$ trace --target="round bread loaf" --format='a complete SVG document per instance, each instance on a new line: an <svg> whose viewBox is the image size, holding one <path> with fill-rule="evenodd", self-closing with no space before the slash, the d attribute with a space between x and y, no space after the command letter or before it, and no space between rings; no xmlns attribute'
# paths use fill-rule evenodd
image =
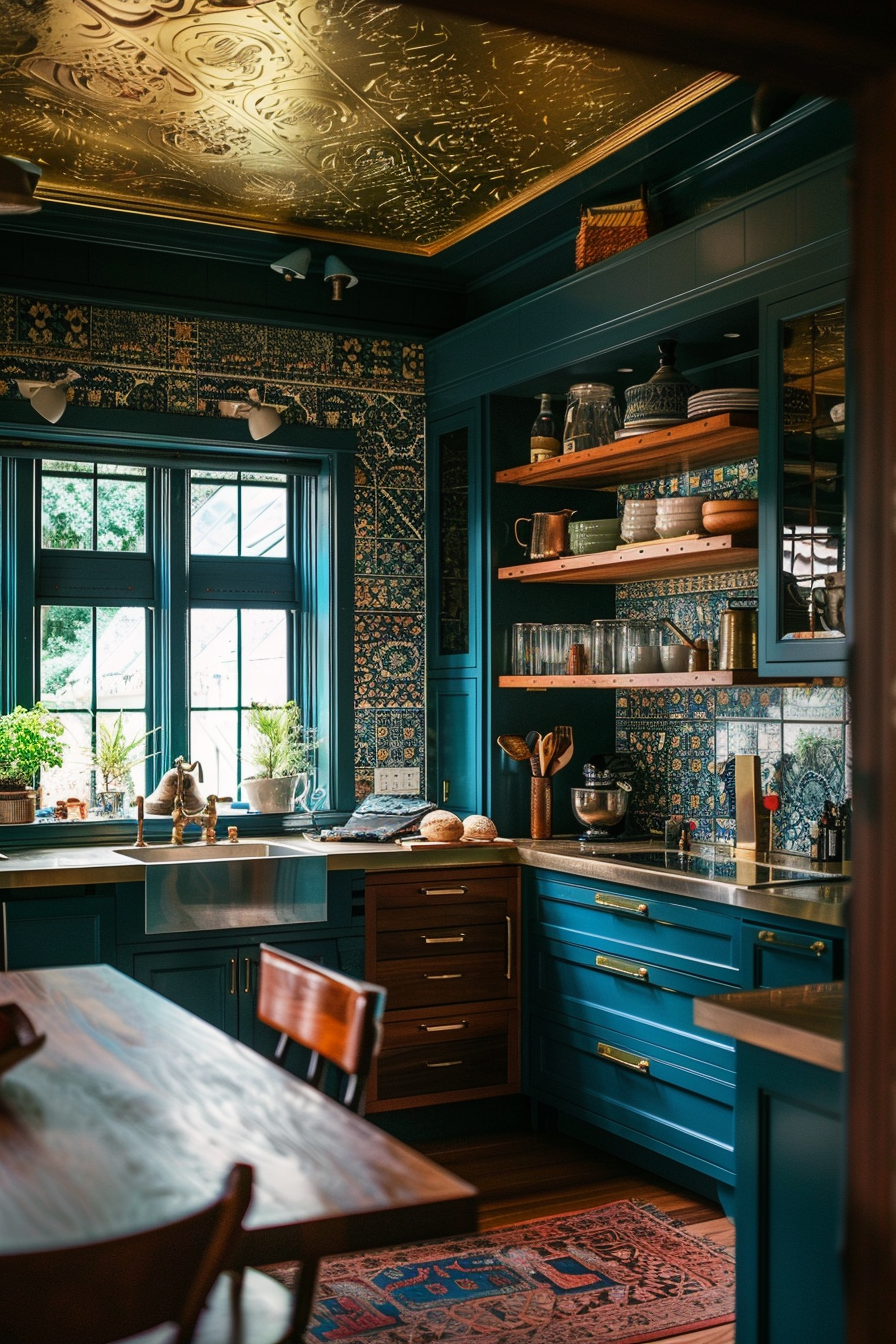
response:
<svg viewBox="0 0 896 1344"><path fill-rule="evenodd" d="M466 817L463 823L463 834L465 839L486 841L494 839L497 835L497 828L491 819L483 815L471 815Z"/></svg>
<svg viewBox="0 0 896 1344"><path fill-rule="evenodd" d="M444 841L451 841L460 839L464 832L464 826L462 822L455 814L445 810L436 810L427 814L420 823L420 832L427 840Z"/></svg>

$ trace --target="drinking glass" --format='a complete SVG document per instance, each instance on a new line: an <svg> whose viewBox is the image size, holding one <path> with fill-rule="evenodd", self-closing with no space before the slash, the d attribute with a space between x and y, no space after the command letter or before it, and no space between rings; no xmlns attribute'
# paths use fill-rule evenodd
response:
<svg viewBox="0 0 896 1344"><path fill-rule="evenodd" d="M542 670L541 633L543 626L539 623L515 623L512 630L512 675L522 676L539 675Z"/></svg>

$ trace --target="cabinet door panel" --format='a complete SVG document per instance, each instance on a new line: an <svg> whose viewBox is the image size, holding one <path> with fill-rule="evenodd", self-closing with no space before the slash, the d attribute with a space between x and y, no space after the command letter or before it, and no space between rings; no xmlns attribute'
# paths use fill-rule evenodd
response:
<svg viewBox="0 0 896 1344"><path fill-rule="evenodd" d="M16 970L113 962L115 954L115 898L110 896L76 896L48 899L6 901L5 905L7 969Z"/></svg>
<svg viewBox="0 0 896 1344"><path fill-rule="evenodd" d="M237 1035L240 997L238 948L229 947L212 950L179 951L134 955L134 975L137 980L201 1018L231 1035Z"/></svg>
<svg viewBox="0 0 896 1344"><path fill-rule="evenodd" d="M771 989L810 983L827 983L842 973L842 944L840 939L824 934L807 934L791 931L768 925L759 926L744 924L744 937L747 951L746 964L753 969L753 984L755 988Z"/></svg>
<svg viewBox="0 0 896 1344"><path fill-rule="evenodd" d="M429 796L460 815L481 812L481 770L477 767L481 754L479 718L479 681L472 677L447 680L432 678L430 682L430 720L435 738L432 747L434 770Z"/></svg>

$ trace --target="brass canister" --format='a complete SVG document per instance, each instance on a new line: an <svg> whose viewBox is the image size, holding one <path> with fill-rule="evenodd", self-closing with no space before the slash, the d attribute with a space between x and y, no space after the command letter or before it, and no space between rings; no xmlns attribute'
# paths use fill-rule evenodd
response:
<svg viewBox="0 0 896 1344"><path fill-rule="evenodd" d="M718 657L718 667L723 670L748 670L758 668L758 628L757 611L753 608L737 608L722 611L720 618Z"/></svg>

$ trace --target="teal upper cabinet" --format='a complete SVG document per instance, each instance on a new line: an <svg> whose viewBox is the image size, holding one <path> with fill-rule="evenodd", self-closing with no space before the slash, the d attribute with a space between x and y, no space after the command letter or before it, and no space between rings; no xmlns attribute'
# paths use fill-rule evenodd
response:
<svg viewBox="0 0 896 1344"><path fill-rule="evenodd" d="M762 409L760 432L760 671L765 675L846 676L851 612L848 598L850 473L849 423L846 417L847 359L845 283L841 280L769 303L765 306Z"/></svg>

